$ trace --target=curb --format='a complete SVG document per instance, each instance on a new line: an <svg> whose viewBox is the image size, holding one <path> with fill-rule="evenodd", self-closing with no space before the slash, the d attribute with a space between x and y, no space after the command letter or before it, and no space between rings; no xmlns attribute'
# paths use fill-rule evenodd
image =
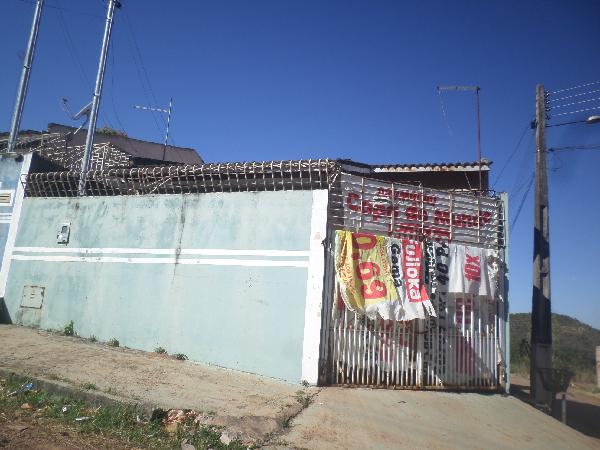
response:
<svg viewBox="0 0 600 450"><path fill-rule="evenodd" d="M132 406L143 416L150 417L157 408L147 403L137 402L131 399L124 398L101 392L86 390L58 380L49 380L41 377L33 376L27 373L19 372L13 370L0 367L0 376L8 379L15 378L25 378L31 381L35 389L43 390L49 393L69 398L78 399L96 406Z"/></svg>

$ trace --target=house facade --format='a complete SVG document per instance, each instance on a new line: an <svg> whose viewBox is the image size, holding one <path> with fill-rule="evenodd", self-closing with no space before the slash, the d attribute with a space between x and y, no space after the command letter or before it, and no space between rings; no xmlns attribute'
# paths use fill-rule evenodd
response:
<svg viewBox="0 0 600 450"><path fill-rule="evenodd" d="M79 174L75 172L27 172L20 176L24 196L14 241L5 253L3 263L10 261L3 296L5 321L45 329L59 329L72 320L77 334L105 341L115 338L124 346L150 351L159 346L171 353L184 353L192 360L299 383L380 386L399 388L503 389L507 386L508 356L506 270L506 197L456 184L454 189L434 189L389 168L336 160L303 160L214 164L115 168L87 173L85 195L78 195ZM409 291L373 302L377 313L350 302L341 272L339 243L346 232L355 241L367 235L389 249L393 238L418 247L423 255L438 244L493 254L502 278L493 292L442 292L434 260L430 274L420 281L430 306L427 315L411 318L405 314L401 300ZM431 167L426 174L443 184L444 172ZM460 170L472 172L479 164L447 170L451 180ZM395 316L382 311L383 299L390 308L397 307ZM367 272L363 270L352 281L363 282ZM412 271L407 265L400 286Z"/></svg>

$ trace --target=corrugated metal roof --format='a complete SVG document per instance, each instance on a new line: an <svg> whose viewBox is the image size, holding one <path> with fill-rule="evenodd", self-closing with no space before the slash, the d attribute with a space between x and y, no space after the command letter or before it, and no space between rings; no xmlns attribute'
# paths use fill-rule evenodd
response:
<svg viewBox="0 0 600 450"><path fill-rule="evenodd" d="M479 171L479 162L475 161L473 162L460 162L438 163L424 163L402 164L373 164L371 165L373 172L377 173L388 172L420 172L453 171ZM481 170L488 171L493 161L482 159L481 164Z"/></svg>

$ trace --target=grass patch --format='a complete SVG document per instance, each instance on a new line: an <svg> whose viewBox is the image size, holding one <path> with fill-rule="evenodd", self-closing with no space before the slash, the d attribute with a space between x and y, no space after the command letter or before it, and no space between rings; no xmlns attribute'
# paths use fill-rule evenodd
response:
<svg viewBox="0 0 600 450"><path fill-rule="evenodd" d="M97 390L97 389L96 385L92 383L86 382L81 385L82 388L86 390Z"/></svg>
<svg viewBox="0 0 600 450"><path fill-rule="evenodd" d="M178 360L188 360L188 356L182 353L175 353L173 356Z"/></svg>
<svg viewBox="0 0 600 450"><path fill-rule="evenodd" d="M35 390L27 386L28 380L20 377L12 377L0 380L0 414L10 420L17 417L22 420L40 417L57 424L62 423L77 429L80 433L91 433L108 436L124 441L130 446L157 449L179 449L184 440L188 443L194 445L197 450L208 449L220 450L225 449L241 450L247 447L235 441L226 446L220 440L221 430L217 428L196 424L192 420L179 424L173 432L168 431L160 420L149 421L141 420L134 406L105 406L95 407L80 400L53 395L40 390ZM25 402L33 407L27 410L20 408Z"/></svg>
<svg viewBox="0 0 600 450"><path fill-rule="evenodd" d="M119 347L120 343L119 342L116 338L111 338L107 343L109 346L114 347Z"/></svg>
<svg viewBox="0 0 600 450"><path fill-rule="evenodd" d="M154 352L158 354L166 354L167 352L164 348L159 346L154 349Z"/></svg>
<svg viewBox="0 0 600 450"><path fill-rule="evenodd" d="M75 336L74 323L72 320L64 326L63 330L63 334L66 336Z"/></svg>
<svg viewBox="0 0 600 450"><path fill-rule="evenodd" d="M97 337L95 335L91 335L89 338L89 341L92 342L97 342Z"/></svg>
<svg viewBox="0 0 600 450"><path fill-rule="evenodd" d="M311 404L312 400L312 396L305 392L301 390L300 390L296 392L296 400L301 404L303 408L306 408Z"/></svg>

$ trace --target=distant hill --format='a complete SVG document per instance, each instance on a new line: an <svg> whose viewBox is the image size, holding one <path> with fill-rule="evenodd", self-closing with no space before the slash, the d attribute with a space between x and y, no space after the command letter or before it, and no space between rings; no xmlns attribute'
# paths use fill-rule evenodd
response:
<svg viewBox="0 0 600 450"><path fill-rule="evenodd" d="M600 345L600 331L569 316L557 314L552 314L553 350L553 367L568 369L576 373L576 377L579 381L590 382L595 381L596 364L595 357L595 348ZM529 358L521 354L521 343L523 339L530 343L531 313L517 313L510 315L511 365L513 372L529 373Z"/></svg>

